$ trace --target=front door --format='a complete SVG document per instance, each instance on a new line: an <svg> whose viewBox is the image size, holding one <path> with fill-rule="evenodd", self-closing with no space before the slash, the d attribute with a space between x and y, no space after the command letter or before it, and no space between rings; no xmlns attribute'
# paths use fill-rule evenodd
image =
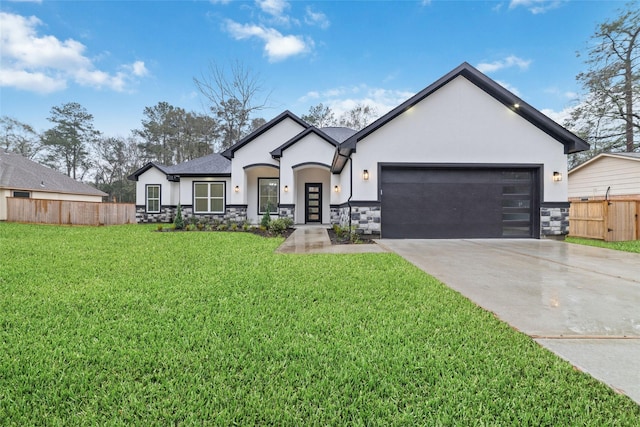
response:
<svg viewBox="0 0 640 427"><path fill-rule="evenodd" d="M305 223L322 223L322 183L305 183Z"/></svg>

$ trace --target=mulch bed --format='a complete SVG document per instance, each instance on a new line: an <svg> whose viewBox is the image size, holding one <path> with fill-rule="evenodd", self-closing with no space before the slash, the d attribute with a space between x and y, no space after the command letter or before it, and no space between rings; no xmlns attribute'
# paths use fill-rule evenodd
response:
<svg viewBox="0 0 640 427"><path fill-rule="evenodd" d="M187 230L186 229L178 230L172 228L169 226L159 230L153 230L159 232L201 232L217 232L240 233L251 233L259 236L266 237L279 237L272 233L267 230L263 230L259 228L251 228L245 231L241 228L234 230L228 229L224 230L220 230L207 228L201 230L197 229ZM281 233L280 237L288 238L295 230L295 228L288 228Z"/></svg>
<svg viewBox="0 0 640 427"><path fill-rule="evenodd" d="M348 235L342 237L338 237L333 228L328 228L327 231L332 244L336 245L351 244L375 244L375 242L370 236L362 235L359 236L359 241L355 242L351 241Z"/></svg>

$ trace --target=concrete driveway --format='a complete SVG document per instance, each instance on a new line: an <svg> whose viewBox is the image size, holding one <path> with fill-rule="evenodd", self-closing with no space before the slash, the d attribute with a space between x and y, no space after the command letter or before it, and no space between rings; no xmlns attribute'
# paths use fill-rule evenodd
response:
<svg viewBox="0 0 640 427"><path fill-rule="evenodd" d="M549 240L404 240L382 239L379 244L398 254L519 330L535 339L541 345L620 392L627 395L640 404L640 255Z"/></svg>

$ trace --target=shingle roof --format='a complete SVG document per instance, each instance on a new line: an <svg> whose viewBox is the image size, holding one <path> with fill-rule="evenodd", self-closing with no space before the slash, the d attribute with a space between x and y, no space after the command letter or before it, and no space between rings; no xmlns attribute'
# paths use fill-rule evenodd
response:
<svg viewBox="0 0 640 427"><path fill-rule="evenodd" d="M218 152L208 155L171 166L167 166L154 162L149 162L128 177L129 180L137 181L139 176L154 166L168 177L171 176L230 176L231 172L231 161Z"/></svg>
<svg viewBox="0 0 640 427"><path fill-rule="evenodd" d="M46 192L56 192L74 194L79 194L97 196L107 196L107 194L91 186L75 180L63 174L52 169L37 163L21 155L0 149L0 188L6 188L20 190L26 190Z"/></svg>
<svg viewBox="0 0 640 427"><path fill-rule="evenodd" d="M231 161L218 153L214 153L169 167L165 167L165 173L173 175L179 175L183 176L188 175L231 175Z"/></svg>
<svg viewBox="0 0 640 427"><path fill-rule="evenodd" d="M339 143L341 143L356 133L357 131L353 129L345 127L324 127L319 129L335 140Z"/></svg>

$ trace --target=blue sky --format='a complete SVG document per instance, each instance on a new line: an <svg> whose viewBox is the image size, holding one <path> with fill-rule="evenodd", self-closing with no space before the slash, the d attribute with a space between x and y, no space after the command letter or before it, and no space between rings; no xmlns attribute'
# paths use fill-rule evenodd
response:
<svg viewBox="0 0 640 427"><path fill-rule="evenodd" d="M270 108L260 113L267 121L287 108L300 116L321 101L339 114L359 103L374 105L380 115L466 61L558 121L581 93L574 77L586 68L576 52L585 51L598 23L614 17L626 3L616 1L509 0L505 1L296 1L289 0L219 1L19 1L3 0L0 4L0 115L10 116L43 131L52 126L47 120L51 107L77 101L93 115L95 127L108 136L129 136L131 129L140 128L144 109L163 101L188 110L204 113L203 101L192 81L206 71L211 61L226 67L238 59L262 78L266 96L270 92Z"/></svg>

